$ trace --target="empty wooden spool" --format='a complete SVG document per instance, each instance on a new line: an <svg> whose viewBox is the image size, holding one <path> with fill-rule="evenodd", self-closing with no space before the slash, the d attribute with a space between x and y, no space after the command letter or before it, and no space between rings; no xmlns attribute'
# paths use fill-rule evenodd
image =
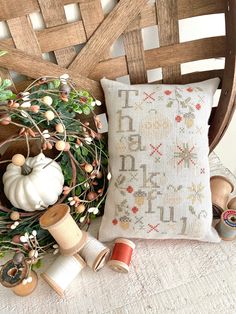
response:
<svg viewBox="0 0 236 314"><path fill-rule="evenodd" d="M40 224L43 229L47 229L51 234L59 245L60 247L60 251L62 255L73 255L81 249L85 243L87 238L87 233L80 230L80 229L70 214L70 209L68 205L64 204L59 204L61 205L56 205L50 208L41 216L40 220Z"/></svg>
<svg viewBox="0 0 236 314"><path fill-rule="evenodd" d="M212 176L210 180L211 191L212 197L212 202L213 206L214 218L220 218L222 212L226 209L230 194L234 189L234 187L231 181L227 178L223 176Z"/></svg>

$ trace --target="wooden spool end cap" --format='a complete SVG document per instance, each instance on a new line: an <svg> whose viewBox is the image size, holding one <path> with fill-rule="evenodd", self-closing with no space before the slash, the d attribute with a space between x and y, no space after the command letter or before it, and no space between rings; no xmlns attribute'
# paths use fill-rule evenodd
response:
<svg viewBox="0 0 236 314"><path fill-rule="evenodd" d="M105 248L105 249L101 251L94 262L93 266L92 268L94 272L96 272L100 270L106 263L107 260L109 256L110 250L109 248Z"/></svg>
<svg viewBox="0 0 236 314"><path fill-rule="evenodd" d="M59 204L51 207L39 218L40 226L44 229L49 229L53 227L56 227L64 221L64 220L70 212L70 209L68 205L64 204Z"/></svg>
<svg viewBox="0 0 236 314"><path fill-rule="evenodd" d="M76 245L71 248L67 249L64 249L60 247L60 251L61 255L67 256L71 256L74 255L81 250L84 246L87 240L88 234L87 232L83 231L81 231L82 236L80 240Z"/></svg>
<svg viewBox="0 0 236 314"><path fill-rule="evenodd" d="M62 288L58 286L58 285L52 278L47 275L47 273L42 273L41 276L56 293L62 298L64 298L64 292Z"/></svg>
<svg viewBox="0 0 236 314"><path fill-rule="evenodd" d="M236 197L235 197L231 199L228 204L228 209L231 209L236 210Z"/></svg>
<svg viewBox="0 0 236 314"><path fill-rule="evenodd" d="M213 176L210 178L210 182L211 182L215 180L219 180L227 182L231 187L231 192L230 192L231 194L234 190L234 186L230 179L228 179L228 178L224 176L216 175L217 176Z"/></svg>
<svg viewBox="0 0 236 314"><path fill-rule="evenodd" d="M24 285L22 283L18 285L11 289L17 295L23 297L23 296L27 296L33 293L36 288L38 284L38 277L35 271L31 271L30 274L31 278L32 276L32 280L31 282Z"/></svg>
<svg viewBox="0 0 236 314"><path fill-rule="evenodd" d="M129 266L123 262L121 261L115 260L111 260L109 261L108 261L107 265L114 271L122 273L128 273L129 271Z"/></svg>
<svg viewBox="0 0 236 314"><path fill-rule="evenodd" d="M86 263L84 259L77 253L72 256L78 261L78 262L81 266L81 269L85 268L87 264Z"/></svg>

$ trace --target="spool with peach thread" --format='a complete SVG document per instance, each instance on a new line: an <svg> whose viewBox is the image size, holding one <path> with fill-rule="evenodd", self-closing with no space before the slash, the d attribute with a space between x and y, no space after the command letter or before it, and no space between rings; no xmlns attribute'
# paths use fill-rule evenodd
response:
<svg viewBox="0 0 236 314"><path fill-rule="evenodd" d="M115 240L115 244L113 250L112 255L108 263L107 264L111 269L115 271L120 272L128 273L130 268L130 264L133 252L135 248L135 244L131 241L127 239L121 238L119 238Z"/></svg>

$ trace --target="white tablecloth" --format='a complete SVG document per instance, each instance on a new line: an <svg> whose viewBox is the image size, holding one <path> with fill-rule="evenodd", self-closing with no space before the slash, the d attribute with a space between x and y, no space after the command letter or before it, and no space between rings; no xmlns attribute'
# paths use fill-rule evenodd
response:
<svg viewBox="0 0 236 314"><path fill-rule="evenodd" d="M63 300L40 278L38 288L32 295L22 298L15 296L10 290L0 287L0 313L35 313L45 314L64 313L78 314L87 313L178 313L197 314L222 313L220 314L236 313L236 241L217 244L202 243L193 241L156 241L152 240L148 241L136 240L136 249L134 253L132 263L129 274L123 274L117 273L105 267L97 273L86 267L72 283L66 292ZM52 257L47 257L44 262L41 272L52 262ZM92 228L95 233L98 227L96 225Z"/></svg>

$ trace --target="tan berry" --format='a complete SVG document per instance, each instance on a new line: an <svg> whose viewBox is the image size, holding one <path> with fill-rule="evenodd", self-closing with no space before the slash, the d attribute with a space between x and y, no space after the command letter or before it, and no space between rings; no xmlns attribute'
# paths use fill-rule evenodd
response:
<svg viewBox="0 0 236 314"><path fill-rule="evenodd" d="M53 102L53 99L49 96L45 96L42 98L42 102L49 106L51 106Z"/></svg>
<svg viewBox="0 0 236 314"><path fill-rule="evenodd" d="M11 220L15 221L19 220L20 216L19 212L15 211L13 211L10 215Z"/></svg>
<svg viewBox="0 0 236 314"><path fill-rule="evenodd" d="M11 121L11 117L9 115L5 114L4 114L0 116L0 124L3 125L9 125Z"/></svg>
<svg viewBox="0 0 236 314"><path fill-rule="evenodd" d="M90 191L87 195L87 199L90 201L93 201L95 198L96 200L97 194L98 193Z"/></svg>
<svg viewBox="0 0 236 314"><path fill-rule="evenodd" d="M98 171L97 174L97 178L100 179L103 177L103 173L100 171Z"/></svg>
<svg viewBox="0 0 236 314"><path fill-rule="evenodd" d="M65 149L66 145L66 143L64 141L60 140L56 142L55 146L58 151L63 151Z"/></svg>
<svg viewBox="0 0 236 314"><path fill-rule="evenodd" d="M87 173L91 173L93 170L93 166L90 164L86 164L84 168Z"/></svg>
<svg viewBox="0 0 236 314"><path fill-rule="evenodd" d="M30 110L35 113L38 113L40 109L40 106L36 105L34 105L30 107Z"/></svg>
<svg viewBox="0 0 236 314"><path fill-rule="evenodd" d="M52 121L55 117L55 115L53 111L49 110L50 111L46 111L44 115L45 117L48 121Z"/></svg>
<svg viewBox="0 0 236 314"><path fill-rule="evenodd" d="M19 235L15 235L14 237L13 235L12 242L15 243L20 243L21 242L20 239L21 236Z"/></svg>
<svg viewBox="0 0 236 314"><path fill-rule="evenodd" d="M63 133L65 129L63 125L63 124L60 123L56 125L55 128L58 133Z"/></svg>
<svg viewBox="0 0 236 314"><path fill-rule="evenodd" d="M38 256L38 251L36 250L31 250L28 254L29 257L32 258L37 258Z"/></svg>
<svg viewBox="0 0 236 314"><path fill-rule="evenodd" d="M15 154L12 158L12 162L15 166L19 166L20 167L24 165L25 163L25 157L21 154Z"/></svg>
<svg viewBox="0 0 236 314"><path fill-rule="evenodd" d="M80 214L84 212L86 208L84 204L81 204L79 205L75 208L76 212Z"/></svg>

